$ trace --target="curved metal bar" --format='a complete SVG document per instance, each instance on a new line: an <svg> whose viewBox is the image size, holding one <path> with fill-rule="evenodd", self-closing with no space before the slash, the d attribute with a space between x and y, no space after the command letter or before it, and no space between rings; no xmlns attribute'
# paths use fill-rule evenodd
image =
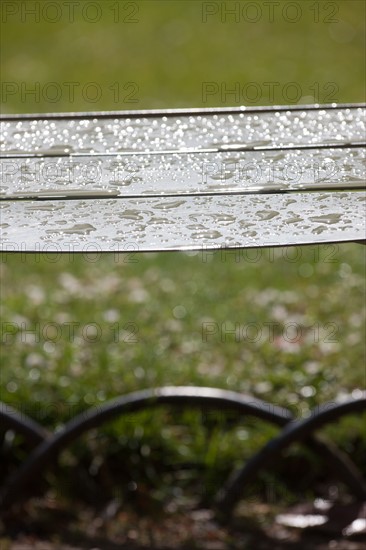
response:
<svg viewBox="0 0 366 550"><path fill-rule="evenodd" d="M286 425L292 417L291 412L284 408L269 404L256 398L231 391L204 387L163 387L163 388L143 390L119 397L97 408L91 408L75 417L50 439L43 442L35 449L28 459L8 481L0 497L0 506L4 507L12 504L24 493L23 489L31 480L35 480L51 461L55 460L58 454L83 433L117 417L121 415L166 404L175 405L184 405L232 410L236 410L244 415L251 415L282 427Z"/></svg>
<svg viewBox="0 0 366 550"><path fill-rule="evenodd" d="M211 388L197 387L166 387L153 390L145 390L117 398L96 409L90 409L74 418L49 440L40 444L27 461L7 483L2 494L2 503L7 506L15 501L20 490L39 475L42 469L51 461L68 445L81 434L110 420L117 416L164 404L215 408L236 410L242 414L252 415L282 427L286 425L292 418L290 411L267 403L258 399L229 391ZM319 453L328 460L330 465L351 489L356 498L366 494L365 485L359 472L350 459L335 446L310 436L306 441L307 445L314 451Z"/></svg>
<svg viewBox="0 0 366 550"><path fill-rule="evenodd" d="M50 433L35 421L23 413L21 413L6 403L0 402L0 429L5 431L8 430L13 430L23 436L31 444L37 445L50 437Z"/></svg>
<svg viewBox="0 0 366 550"><path fill-rule="evenodd" d="M314 436L303 442L307 443L316 454L322 458L324 463L333 471L335 475L345 483L352 492L353 496L358 500L362 501L366 500L366 482L359 470L347 454L341 450L333 443L318 436Z"/></svg>
<svg viewBox="0 0 366 550"><path fill-rule="evenodd" d="M310 417L302 420L290 423L283 429L279 435L271 440L246 463L244 467L232 475L224 487L218 494L215 501L215 505L222 519L229 517L235 505L245 489L246 484L252 481L257 474L259 470L273 463L283 450L294 442L304 440L311 432L320 428L326 424L335 421L342 416L347 414L360 412L366 410L366 392L362 392L360 397L349 399L339 404L331 403L323 405L312 411ZM362 496L366 501L366 491L362 490Z"/></svg>

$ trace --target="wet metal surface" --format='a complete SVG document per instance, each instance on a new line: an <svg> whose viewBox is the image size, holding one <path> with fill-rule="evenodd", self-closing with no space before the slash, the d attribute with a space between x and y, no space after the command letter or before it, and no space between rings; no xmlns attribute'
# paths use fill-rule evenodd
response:
<svg viewBox="0 0 366 550"><path fill-rule="evenodd" d="M226 247L248 247L362 240L366 237L365 176L365 156L366 126L364 106L330 107L298 108L237 111L202 111L198 114L181 113L115 114L64 116L5 117L1 119L0 194L2 247L6 250L38 250L81 251L94 248L100 251L198 249Z"/></svg>
<svg viewBox="0 0 366 550"><path fill-rule="evenodd" d="M316 194L304 193L293 195L280 194L268 195L243 195L177 198L129 199L110 199L42 201L5 201L1 203L1 220L4 250L24 250L51 251L53 244L56 251L64 250L74 252L95 249L99 251L194 249L224 247L248 247L329 242L360 239L365 228L365 194L361 192Z"/></svg>

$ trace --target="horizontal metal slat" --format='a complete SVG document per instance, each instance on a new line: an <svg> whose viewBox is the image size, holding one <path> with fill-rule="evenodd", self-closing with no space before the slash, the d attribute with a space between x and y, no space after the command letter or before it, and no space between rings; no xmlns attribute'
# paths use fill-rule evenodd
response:
<svg viewBox="0 0 366 550"><path fill-rule="evenodd" d="M200 250L239 247L287 246L292 245L362 240L366 238L366 198L363 192L313 193L258 195L249 195L172 198L163 197L152 199L105 199L62 201L1 201L2 250L23 252L85 252L92 251L109 252L183 250Z"/></svg>
<svg viewBox="0 0 366 550"><path fill-rule="evenodd" d="M283 147L310 146L330 146L335 143L345 146L354 143L364 142L366 134L365 107L352 108L316 109L301 110L295 109L246 112L234 111L230 114L210 111L197 114L142 116L138 112L130 117L103 117L38 119L34 118L4 119L0 120L2 139L0 149L1 155L17 155L106 154L170 151L182 152L186 149L195 150L215 150L228 147L251 148L259 147L279 149Z"/></svg>
<svg viewBox="0 0 366 550"><path fill-rule="evenodd" d="M259 152L198 153L135 156L121 157L67 158L59 157L43 159L0 159L0 199L41 198L62 198L125 197L173 195L251 193L322 191L329 189L341 189L345 190L366 188L366 150L362 148L348 149L318 149L307 151Z"/></svg>

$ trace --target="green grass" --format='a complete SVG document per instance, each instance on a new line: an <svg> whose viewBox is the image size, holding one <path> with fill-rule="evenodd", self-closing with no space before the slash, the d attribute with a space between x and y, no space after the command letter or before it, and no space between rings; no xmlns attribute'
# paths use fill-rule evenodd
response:
<svg viewBox="0 0 366 550"><path fill-rule="evenodd" d="M9 255L2 265L2 318L8 323L3 330L2 400L19 408L53 430L76 413L101 404L117 395L152 386L191 384L226 388L249 393L273 403L288 407L299 417L318 404L365 386L364 355L364 248L354 245L256 251L259 260L253 264L254 255L235 256L219 252L203 261L202 255L188 256L184 254L138 255L135 263L123 263L134 258L121 256L118 261L111 254L91 264L81 257L66 257L52 264L43 257ZM202 464L206 486L216 488L233 464L239 464L275 433L275 429L253 419L228 425L223 414L202 415L189 410L182 415L166 410L132 415L127 419L114 422L77 445L74 451L89 464L94 453L109 463L123 456L129 466L127 478L149 481L158 488L163 472L178 462ZM360 441L364 427L360 418L354 418L329 431L342 447L352 452L361 467L365 446ZM204 327L208 321L215 332L211 335ZM270 337L268 323L277 323ZM292 332L291 323L299 329L298 337ZM228 331L236 326L239 331L236 336ZM293 261L295 251L302 259ZM146 462L152 462L148 476ZM75 326L72 338L69 326Z"/></svg>
<svg viewBox="0 0 366 550"><path fill-rule="evenodd" d="M364 303L365 248L355 244L297 249L298 259L288 250L243 252L240 257L218 253L203 262L202 256L177 253L114 257L108 254L94 263L79 256L62 258L53 263L50 258L16 255L4 257L1 266L1 311L4 343L1 353L1 399L53 429L88 407L101 405L108 399L133 390L162 385L202 385L240 390L291 408L298 417L320 403L365 386ZM303 16L298 23L288 23L280 16L272 23L265 18L257 23L221 23L217 16L203 25L200 2L139 2L138 23L114 23L108 11L97 25L85 21L29 24L8 20L1 34L1 80L20 86L55 82L65 90L64 82L79 82L78 90L95 81L102 91L101 99L93 104L76 91L74 102L64 94L55 104L41 96L39 101L20 93L2 98L2 112L30 112L233 105L237 99L215 95L205 103L201 94L203 82L225 83L228 89L238 81L241 89L251 82L259 84L263 95L255 102L239 101L248 104L288 103L282 89L292 81L303 91L301 101L362 101L364 97L364 3L356 1L338 2L340 23L314 23L308 2L302 2ZM181 414L167 410L145 413L111 423L74 446L73 453L82 458L88 469L92 461L94 476L106 491L116 490L112 471L122 483L133 479L158 489L165 470L165 497L178 482L185 487L193 484L198 492L213 492L225 475L275 433L275 429L249 419L238 424L219 414L207 418L192 410ZM353 417L326 431L353 456L364 472L365 418ZM290 476L294 489L307 487L308 475L299 462L290 475L291 453L278 469L281 479ZM168 468L180 462L201 464L202 476L181 473L180 482ZM300 341L291 343L283 337L286 324L295 322L301 329ZM130 81L138 85L137 103L126 103L124 85ZM203 323L212 323L219 331L203 339ZM66 480L74 458L67 453L62 457ZM240 336L221 337L221 328L231 329L237 325ZM264 82L279 82L273 99L269 97ZM117 102L110 87L117 81L123 93ZM253 491L261 492L269 477L263 476ZM268 336L268 323L277 323L272 342ZM254 342L254 324L262 330L262 336ZM69 337L70 323L76 323L74 338ZM95 343L91 323L100 328ZM19 443L18 460L27 453ZM320 93L314 94L314 83L318 83ZM330 89L336 89L336 95L329 98ZM315 475L322 468L314 464Z"/></svg>
<svg viewBox="0 0 366 550"><path fill-rule="evenodd" d="M243 103L247 104L290 103L285 86L292 81L296 83L306 101L362 101L365 95L364 62L364 32L365 8L363 2L350 0L331 3L330 8L322 0L319 4L319 23L314 22L315 15L311 8L315 3L308 0L301 2L301 17L297 23L286 22L286 2L282 1L279 5L272 23L264 5L260 20L256 23L247 22L253 15L241 15L238 24L231 16L222 24L220 14L208 18L206 23L202 22L203 3L199 1L146 0L135 3L140 11L133 17L138 23L127 23L127 12L122 1L119 23L114 23L110 3L101 2L103 7L101 21L95 24L83 20L80 7L75 13L75 23L68 23L66 10L59 23L48 23L41 19L40 23L20 23L20 16L10 16L1 33L2 65L2 80L31 88L31 83L39 82L41 91L39 101L32 95L23 96L20 92L3 99L3 110L11 112L58 111L181 107ZM206 104L202 99L202 86L204 82L224 83L229 90L239 83L242 97L214 95L209 97ZM62 90L61 97L54 103L41 93L48 82L56 82ZM102 92L100 98L95 104L82 95L88 94L87 83L96 82ZM137 88L122 89L129 82L135 83L139 91L131 99L138 99L137 103L126 102L126 95ZM70 102L65 82L75 82L75 98ZM331 4L338 6L338 12L333 16L339 23L324 23L331 15ZM250 82L259 85L259 98L254 102L255 90L246 87ZM270 99L268 82L274 83L274 99ZM115 97L116 83L120 86L120 97Z"/></svg>

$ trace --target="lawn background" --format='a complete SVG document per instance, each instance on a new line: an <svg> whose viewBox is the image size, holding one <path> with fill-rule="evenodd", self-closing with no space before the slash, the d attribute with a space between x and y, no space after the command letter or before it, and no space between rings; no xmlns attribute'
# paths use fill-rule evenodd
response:
<svg viewBox="0 0 366 550"><path fill-rule="evenodd" d="M298 415L304 415L317 404L365 386L365 248L355 244L257 251L236 256L219 252L206 259L200 254L160 254L57 258L11 255L1 258L1 314L3 322L26 328L7 338L1 350L1 400L17 407L53 430L77 412L129 391L167 384L216 386L242 391L291 408ZM288 22L288 2L281 2L271 23L264 2L253 2L263 10L259 22L248 22L255 12L221 21L222 2L210 3L220 11L203 23L204 3L196 1L147 1L114 3L107 1L98 3L103 15L96 24L84 19L78 10L72 24L64 10L61 22L34 21L31 15L21 21L22 2L12 2L20 11L13 16L2 15L1 47L2 113L14 113L281 104L289 103L289 82L301 90L300 102L362 102L365 96L365 5L363 1L297 2L302 15L297 22ZM75 453L106 497L120 483L122 499L135 493L147 487L164 499L181 495L178 488L193 486L199 494L213 493L233 465L238 465L276 431L266 425L248 420L238 425L219 414L210 419L192 411L181 415L165 410L115 422L90 435L63 456L64 478L55 489L67 493ZM282 476L264 474L252 491L265 499L265 487L275 479L280 488L285 477L292 479L294 492L305 490L322 469L315 462L313 474L294 449L278 469ZM366 418L351 417L326 430L365 470ZM260 322L264 333L257 343L228 335L226 342L217 334L203 342L202 325L205 321L229 328ZM280 328L273 343L267 338L264 323L297 323L303 328L300 342L287 343ZM205 81L232 89L236 82L245 93L240 97L217 93L205 101L201 91ZM198 483L197 472L163 474L175 463L201 463ZM30 331L49 323L63 327L61 337L50 330L38 340ZM63 91L60 98L53 102L44 92L52 81ZM96 322L102 331L96 342L82 328ZM96 103L84 95L98 88L102 95ZM79 322L74 338L69 337L65 325ZM249 82L260 88L261 97L253 101ZM67 83L75 82L75 98L69 101ZM18 461L27 453L16 439ZM268 96L268 82L275 83L275 97ZM326 342L329 328L335 329L334 342ZM39 85L39 97L24 92ZM129 102L125 95L132 91L137 102ZM111 7L119 5L118 23ZM315 337L316 322L320 328L318 342ZM280 489L279 498L292 496ZM137 331L137 339L131 338L131 330ZM323 22L333 17L339 22Z"/></svg>

